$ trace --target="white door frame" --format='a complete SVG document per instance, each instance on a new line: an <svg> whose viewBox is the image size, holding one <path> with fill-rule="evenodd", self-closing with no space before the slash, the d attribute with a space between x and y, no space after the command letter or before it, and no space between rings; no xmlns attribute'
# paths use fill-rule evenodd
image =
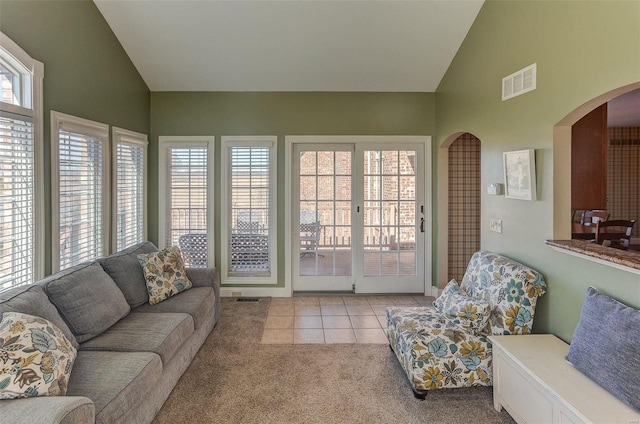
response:
<svg viewBox="0 0 640 424"><path fill-rule="evenodd" d="M298 143L323 144L354 144L359 145L365 143L423 143L425 151L424 158L424 190L425 210L424 214L425 222L424 270L425 279L424 288L424 294L431 296L434 292L432 285L432 235L433 231L432 212L432 165L431 136L285 136L285 186L285 214L284 218L285 226L285 285L284 292L292 296L293 290L292 283L293 277L292 272L293 232L292 207L292 181L293 145Z"/></svg>

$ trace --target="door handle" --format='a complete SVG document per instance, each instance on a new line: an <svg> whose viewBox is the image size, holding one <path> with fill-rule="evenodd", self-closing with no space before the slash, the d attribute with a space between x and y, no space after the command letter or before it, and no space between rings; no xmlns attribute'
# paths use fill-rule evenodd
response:
<svg viewBox="0 0 640 424"><path fill-rule="evenodd" d="M421 218L420 227L420 232L423 233L425 232L424 225L424 218Z"/></svg>

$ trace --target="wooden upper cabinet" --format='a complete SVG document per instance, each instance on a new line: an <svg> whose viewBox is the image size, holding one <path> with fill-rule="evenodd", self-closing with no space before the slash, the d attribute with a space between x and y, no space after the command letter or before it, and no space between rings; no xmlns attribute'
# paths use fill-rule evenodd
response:
<svg viewBox="0 0 640 424"><path fill-rule="evenodd" d="M571 181L571 210L598 209L607 209L607 148L608 144L607 127L607 105L606 103L586 115L572 126Z"/></svg>

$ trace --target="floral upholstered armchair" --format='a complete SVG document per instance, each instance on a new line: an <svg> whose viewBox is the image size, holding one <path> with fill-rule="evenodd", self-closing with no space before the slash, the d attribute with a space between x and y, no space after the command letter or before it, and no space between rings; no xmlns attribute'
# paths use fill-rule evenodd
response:
<svg viewBox="0 0 640 424"><path fill-rule="evenodd" d="M492 386L492 347L487 337L492 335L529 334L532 328L537 298L545 293L546 285L543 276L535 270L503 256L485 251L478 251L472 257L460 285L454 279L447 285L432 307L399 307L387 308L387 334L390 345L408 376L415 396L423 400L429 390L483 385Z"/></svg>

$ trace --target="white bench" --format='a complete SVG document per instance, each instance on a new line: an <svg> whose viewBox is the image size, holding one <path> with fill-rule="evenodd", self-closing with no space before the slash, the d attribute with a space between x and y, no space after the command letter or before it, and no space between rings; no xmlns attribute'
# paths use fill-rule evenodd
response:
<svg viewBox="0 0 640 424"><path fill-rule="evenodd" d="M493 347L493 393L495 409L499 411L504 407L517 423L560 423L564 424L591 423L611 423L640 424L640 412L627 406L606 390L576 369L564 359L570 346L554 335L528 335L490 336Z"/></svg>

